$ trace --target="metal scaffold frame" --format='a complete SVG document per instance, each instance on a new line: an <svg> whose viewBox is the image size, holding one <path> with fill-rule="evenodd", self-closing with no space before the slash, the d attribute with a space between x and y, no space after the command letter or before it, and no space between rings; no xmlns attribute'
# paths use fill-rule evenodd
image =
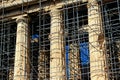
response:
<svg viewBox="0 0 120 80"><path fill-rule="evenodd" d="M120 78L120 0L37 0L9 0L3 1L0 0L1 7L0 8L0 80L119 80Z"/></svg>

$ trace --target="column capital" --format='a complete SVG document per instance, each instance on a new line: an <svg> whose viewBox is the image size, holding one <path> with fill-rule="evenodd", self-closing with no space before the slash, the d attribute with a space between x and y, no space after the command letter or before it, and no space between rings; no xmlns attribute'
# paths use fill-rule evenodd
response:
<svg viewBox="0 0 120 80"><path fill-rule="evenodd" d="M87 5L88 8L96 6L98 6L98 2L95 0L92 1L90 0L91 1L87 0L89 1Z"/></svg>
<svg viewBox="0 0 120 80"><path fill-rule="evenodd" d="M61 12L60 9L55 7L56 8L51 8L50 15L52 16L56 16L60 15Z"/></svg>
<svg viewBox="0 0 120 80"><path fill-rule="evenodd" d="M95 4L99 1L95 0L88 0L88 3L91 3Z"/></svg>
<svg viewBox="0 0 120 80"><path fill-rule="evenodd" d="M17 23L22 22L29 23L30 19L28 16L19 16L16 20Z"/></svg>

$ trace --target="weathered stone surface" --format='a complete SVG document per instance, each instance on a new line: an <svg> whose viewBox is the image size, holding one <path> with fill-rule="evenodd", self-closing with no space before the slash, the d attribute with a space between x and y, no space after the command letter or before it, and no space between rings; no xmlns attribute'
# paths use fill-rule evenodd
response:
<svg viewBox="0 0 120 80"><path fill-rule="evenodd" d="M64 38L63 31L62 20L61 11L59 9L55 8L53 9L52 9L50 13L51 17L51 26L50 41L50 80L65 80L65 53L64 46L65 48L63 39Z"/></svg>
<svg viewBox="0 0 120 80"><path fill-rule="evenodd" d="M30 62L29 58L30 50L30 38L29 33L28 22L28 18L20 17L16 20L17 24L17 30L16 45L15 56L14 71L14 80L29 80L30 70Z"/></svg>
<svg viewBox="0 0 120 80"><path fill-rule="evenodd" d="M105 53L106 55L105 50L105 39L103 34L102 23L100 9L98 4L96 0L89 0L88 3L88 18L89 32L88 30L89 34L89 42L90 58L90 70L91 80L108 80L107 73L105 69L106 69L106 60Z"/></svg>

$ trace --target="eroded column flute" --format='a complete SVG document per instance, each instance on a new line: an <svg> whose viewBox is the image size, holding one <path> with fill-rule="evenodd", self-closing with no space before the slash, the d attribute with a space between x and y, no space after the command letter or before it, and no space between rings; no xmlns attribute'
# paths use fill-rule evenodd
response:
<svg viewBox="0 0 120 80"><path fill-rule="evenodd" d="M105 50L105 38L103 32L102 22L101 15L100 5L98 4L97 0L88 0L88 18L89 34L89 43L90 59L90 70L91 80L108 80L108 79L106 71L107 67L106 69L106 60L105 53L106 55Z"/></svg>
<svg viewBox="0 0 120 80"><path fill-rule="evenodd" d="M15 56L14 69L14 80L30 80L29 75L30 77L30 62L29 58L30 50L30 42L29 29L28 22L29 24L28 20L29 22L29 18L23 17L19 17L19 19L18 17L16 21L17 23L17 29L16 44Z"/></svg>
<svg viewBox="0 0 120 80"><path fill-rule="evenodd" d="M55 8L53 8L50 13L51 19L51 26L50 41L50 80L65 80L65 53L64 46L65 48L63 39L64 37L63 33L62 18L61 11L59 9Z"/></svg>

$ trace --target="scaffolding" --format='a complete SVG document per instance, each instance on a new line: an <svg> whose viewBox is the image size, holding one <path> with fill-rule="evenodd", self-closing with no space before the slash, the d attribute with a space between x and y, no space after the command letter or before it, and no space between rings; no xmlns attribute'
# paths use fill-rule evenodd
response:
<svg viewBox="0 0 120 80"><path fill-rule="evenodd" d="M120 0L0 0L0 80L119 80L120 78L120 20Z"/></svg>

